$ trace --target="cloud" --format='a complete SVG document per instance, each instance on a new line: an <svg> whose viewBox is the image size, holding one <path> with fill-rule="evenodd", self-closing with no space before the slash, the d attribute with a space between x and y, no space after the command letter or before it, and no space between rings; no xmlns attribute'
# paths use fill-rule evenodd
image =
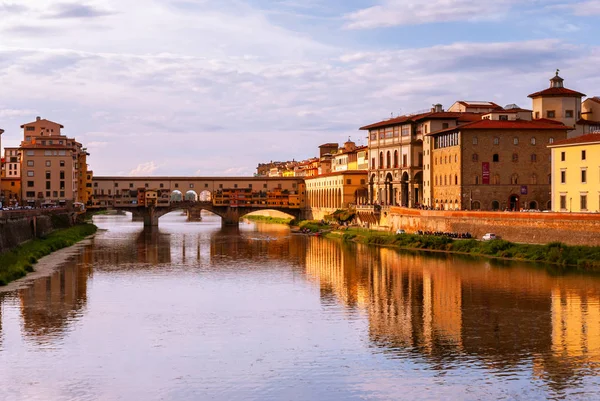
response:
<svg viewBox="0 0 600 401"><path fill-rule="evenodd" d="M600 0L591 0L589 1L585 1L578 4L574 7L574 14L578 16L583 16L600 15Z"/></svg>
<svg viewBox="0 0 600 401"><path fill-rule="evenodd" d="M14 3L0 2L0 13L22 13L28 10L26 6L19 4Z"/></svg>
<svg viewBox="0 0 600 401"><path fill-rule="evenodd" d="M115 14L115 12L101 9L88 5L84 4L70 3L64 3L56 6L55 9L56 11L49 17L59 19L82 18L87 18L85 19L103 17Z"/></svg>
<svg viewBox="0 0 600 401"><path fill-rule="evenodd" d="M34 115L37 113L35 110L25 109L21 110L13 109L0 109L0 118L4 119L8 119L16 117L22 117Z"/></svg>
<svg viewBox="0 0 600 401"><path fill-rule="evenodd" d="M128 174L128 176L150 176L160 167L156 165L154 161L150 161L150 162L143 163L138 165L135 169L131 170Z"/></svg>

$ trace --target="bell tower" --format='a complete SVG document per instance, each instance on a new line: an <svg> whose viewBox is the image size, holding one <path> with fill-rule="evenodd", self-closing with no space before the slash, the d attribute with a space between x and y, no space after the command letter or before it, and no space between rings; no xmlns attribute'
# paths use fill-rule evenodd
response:
<svg viewBox="0 0 600 401"><path fill-rule="evenodd" d="M564 79L559 76L560 70L557 69L555 75L550 80L550 87L542 91L531 94L528 97L532 98L533 104L533 115L534 119L548 119L563 123L564 125L575 128L577 122L581 117L581 99L587 95L564 87Z"/></svg>

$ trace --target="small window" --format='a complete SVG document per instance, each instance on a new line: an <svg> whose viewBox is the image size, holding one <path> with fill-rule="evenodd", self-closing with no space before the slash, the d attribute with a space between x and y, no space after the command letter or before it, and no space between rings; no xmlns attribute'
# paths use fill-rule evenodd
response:
<svg viewBox="0 0 600 401"><path fill-rule="evenodd" d="M581 172L581 183L587 183L587 171L586 169L582 169Z"/></svg>
<svg viewBox="0 0 600 401"><path fill-rule="evenodd" d="M563 184L567 183L566 182L566 170L561 170L561 181L559 181Z"/></svg>
<svg viewBox="0 0 600 401"><path fill-rule="evenodd" d="M499 120L504 121L508 121L508 115L499 115Z"/></svg>
<svg viewBox="0 0 600 401"><path fill-rule="evenodd" d="M27 166L33 167L34 165L34 161L32 160L28 160L27 162Z"/></svg>
<svg viewBox="0 0 600 401"><path fill-rule="evenodd" d="M498 154L494 154L493 157L493 162L499 162L499 156Z"/></svg>
<svg viewBox="0 0 600 401"><path fill-rule="evenodd" d="M34 187L34 181L28 181L27 183L27 187Z"/></svg>
<svg viewBox="0 0 600 401"><path fill-rule="evenodd" d="M555 118L555 111L553 110L548 110L547 113L547 118Z"/></svg>
<svg viewBox="0 0 600 401"><path fill-rule="evenodd" d="M133 183L129 183L129 188L133 188L134 184Z"/></svg>
<svg viewBox="0 0 600 401"><path fill-rule="evenodd" d="M586 150L582 150L581 153L581 158L582 160L586 160Z"/></svg>
<svg viewBox="0 0 600 401"><path fill-rule="evenodd" d="M472 143L474 144L472 145L477 145L478 143L478 139L477 137L473 137Z"/></svg>
<svg viewBox="0 0 600 401"><path fill-rule="evenodd" d="M516 136L513 140L513 144L516 145L518 145L519 144L519 140Z"/></svg>
<svg viewBox="0 0 600 401"><path fill-rule="evenodd" d="M580 210L585 211L587 210L587 194L584 194L580 195Z"/></svg>
<svg viewBox="0 0 600 401"><path fill-rule="evenodd" d="M566 154L565 152L561 152L561 161L565 161L566 159Z"/></svg>
<svg viewBox="0 0 600 401"><path fill-rule="evenodd" d="M573 118L574 114L573 110L566 110L565 113L565 118Z"/></svg>
<svg viewBox="0 0 600 401"><path fill-rule="evenodd" d="M548 144L553 144L554 142L554 138L552 137L550 137L548 141L550 143Z"/></svg>
<svg viewBox="0 0 600 401"><path fill-rule="evenodd" d="M530 142L531 144L532 145L536 145L536 138L534 137L532 137Z"/></svg>
<svg viewBox="0 0 600 401"><path fill-rule="evenodd" d="M442 129L447 129L449 128L449 124L447 123L442 123Z"/></svg>
<svg viewBox="0 0 600 401"><path fill-rule="evenodd" d="M60 167L64 167L65 165L65 161L64 160L60 160L60 164L59 162Z"/></svg>
<svg viewBox="0 0 600 401"><path fill-rule="evenodd" d="M499 139L498 137L494 137L493 142L494 145L499 145Z"/></svg>
<svg viewBox="0 0 600 401"><path fill-rule="evenodd" d="M34 176L34 172L32 171L27 171L27 175L28 177L32 177Z"/></svg>
<svg viewBox="0 0 600 401"><path fill-rule="evenodd" d="M52 166L51 165L51 161L50 160L46 160L45 162L45 166L48 167Z"/></svg>
<svg viewBox="0 0 600 401"><path fill-rule="evenodd" d="M530 158L532 163L537 162L537 155L535 154L531 154L531 158Z"/></svg>
<svg viewBox="0 0 600 401"><path fill-rule="evenodd" d="M518 162L518 160L519 158L517 153L514 153L512 156L512 161L514 162Z"/></svg>
<svg viewBox="0 0 600 401"><path fill-rule="evenodd" d="M347 185L351 185L352 184L352 180L351 179L347 179L346 182Z"/></svg>
<svg viewBox="0 0 600 401"><path fill-rule="evenodd" d="M540 117L540 113L541 112L537 111L535 113L535 119L539 119Z"/></svg>

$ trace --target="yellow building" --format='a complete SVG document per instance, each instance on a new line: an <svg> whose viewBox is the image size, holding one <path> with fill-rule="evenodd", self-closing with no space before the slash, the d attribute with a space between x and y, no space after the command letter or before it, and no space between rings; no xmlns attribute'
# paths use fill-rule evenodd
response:
<svg viewBox="0 0 600 401"><path fill-rule="evenodd" d="M312 210L313 218L320 219L336 210L349 208L351 204L366 203L368 194L367 185L367 171L355 170L345 170L347 171L335 172L310 178L306 178L307 206Z"/></svg>
<svg viewBox="0 0 600 401"><path fill-rule="evenodd" d="M590 134L556 142L548 147L551 149L552 171L552 209L556 212L600 212L600 134Z"/></svg>

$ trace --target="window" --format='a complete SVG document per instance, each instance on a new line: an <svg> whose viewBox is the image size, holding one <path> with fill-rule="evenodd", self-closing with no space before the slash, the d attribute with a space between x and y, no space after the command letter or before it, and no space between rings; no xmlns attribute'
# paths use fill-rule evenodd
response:
<svg viewBox="0 0 600 401"><path fill-rule="evenodd" d="M537 185L537 176L536 174L532 174L531 179L531 184L533 185Z"/></svg>
<svg viewBox="0 0 600 401"><path fill-rule="evenodd" d="M160 188L164 188L164 184L162 183L158 186L160 186ZM118 185L119 184L115 185L118 186Z"/></svg>
<svg viewBox="0 0 600 401"><path fill-rule="evenodd" d="M45 177L47 180L51 179L51 173L50 171L46 171L45 173Z"/></svg>
<svg viewBox="0 0 600 401"><path fill-rule="evenodd" d="M587 210L587 194L581 194L580 197L580 210L585 211Z"/></svg>
<svg viewBox="0 0 600 401"><path fill-rule="evenodd" d="M52 151L50 150L45 150L44 153L45 156L52 156Z"/></svg>
<svg viewBox="0 0 600 401"><path fill-rule="evenodd" d="M401 134L403 136L409 136L410 134L410 125L404 125L403 127L402 125Z"/></svg>
<svg viewBox="0 0 600 401"><path fill-rule="evenodd" d="M512 156L512 161L514 162L518 162L518 160L519 158L517 153L514 153Z"/></svg>
<svg viewBox="0 0 600 401"><path fill-rule="evenodd" d="M500 176L497 174L496 173L493 177L493 185L500 185L501 181L500 183Z"/></svg>
<svg viewBox="0 0 600 401"><path fill-rule="evenodd" d="M566 110L565 113L565 118L573 118L574 114L573 110Z"/></svg>
<svg viewBox="0 0 600 401"><path fill-rule="evenodd" d="M27 150L26 153L27 156L33 156L35 152L32 150Z"/></svg>
<svg viewBox="0 0 600 401"><path fill-rule="evenodd" d="M31 126L26 126L26 131L35 131L35 127Z"/></svg>
<svg viewBox="0 0 600 401"><path fill-rule="evenodd" d="M536 138L534 137L532 137L530 141L531 145L536 145Z"/></svg>
<svg viewBox="0 0 600 401"><path fill-rule="evenodd" d="M547 113L547 118L555 118L555 111L553 110L548 110Z"/></svg>
<svg viewBox="0 0 600 401"><path fill-rule="evenodd" d="M59 182L60 184L60 189L63 190L65 189L65 181L61 181ZM110 195L110 191L109 189L109 193Z"/></svg>
<svg viewBox="0 0 600 401"><path fill-rule="evenodd" d="M586 169L582 169L581 172L581 183L587 183L587 171Z"/></svg>
<svg viewBox="0 0 600 401"><path fill-rule="evenodd" d="M51 161L50 160L46 160L45 162L45 166L48 167L52 166L51 165Z"/></svg>
<svg viewBox="0 0 600 401"><path fill-rule="evenodd" d="M65 173L64 171L60 171L60 179L63 180L65 179Z"/></svg>
<svg viewBox="0 0 600 401"><path fill-rule="evenodd" d="M51 193L50 191L46 191L46 197L49 198Z"/></svg>
<svg viewBox="0 0 600 401"><path fill-rule="evenodd" d="M46 188L47 190L51 189L51 183L50 181L46 181Z"/></svg>
<svg viewBox="0 0 600 401"><path fill-rule="evenodd" d="M498 154L494 154L493 157L493 162L499 162L499 156Z"/></svg>
<svg viewBox="0 0 600 401"><path fill-rule="evenodd" d="M514 185L518 184L518 176L517 174L513 174L511 177L511 184Z"/></svg>
<svg viewBox="0 0 600 401"><path fill-rule="evenodd" d="M54 198L58 197L58 191L53 191L53 196ZM104 195L103 190L102 191L102 195Z"/></svg>
<svg viewBox="0 0 600 401"><path fill-rule="evenodd" d="M388 169L391 168L391 154L389 150L386 154L386 166Z"/></svg>
<svg viewBox="0 0 600 401"><path fill-rule="evenodd" d="M503 121L507 121L508 119L508 115L499 115L499 120Z"/></svg>
<svg viewBox="0 0 600 401"><path fill-rule="evenodd" d="M65 166L65 162L64 160L60 160L59 165L61 166L59 167L63 167Z"/></svg>
<svg viewBox="0 0 600 401"><path fill-rule="evenodd" d="M541 112L537 111L535 113L535 119L539 119L540 117L540 113Z"/></svg>
<svg viewBox="0 0 600 401"><path fill-rule="evenodd" d="M384 168L383 155L383 152L380 152L379 157L379 168L382 169Z"/></svg>
<svg viewBox="0 0 600 401"><path fill-rule="evenodd" d="M65 197L65 192L64 191L60 191L60 197L63 198Z"/></svg>
<svg viewBox="0 0 600 401"><path fill-rule="evenodd" d="M513 144L516 145L518 145L519 144L519 140L516 136L513 140Z"/></svg>
<svg viewBox="0 0 600 401"><path fill-rule="evenodd" d="M458 185L458 177L459 176L455 175L455 185Z"/></svg>
<svg viewBox="0 0 600 401"><path fill-rule="evenodd" d="M581 160L586 160L586 150L582 150L581 153Z"/></svg>
<svg viewBox="0 0 600 401"><path fill-rule="evenodd" d="M477 175L476 174L475 179L474 181L475 185L479 185L479 176Z"/></svg>
<svg viewBox="0 0 600 401"><path fill-rule="evenodd" d="M27 175L28 177L32 177L34 176L34 172L32 171L27 171Z"/></svg>
<svg viewBox="0 0 600 401"><path fill-rule="evenodd" d="M550 144L554 143L554 138L552 137L550 137L548 141L549 143Z"/></svg>
<svg viewBox="0 0 600 401"><path fill-rule="evenodd" d="M493 144L495 145L499 145L499 139L498 137L494 137L493 140Z"/></svg>
<svg viewBox="0 0 600 401"><path fill-rule="evenodd" d="M34 181L28 181L27 183L27 187L34 187Z"/></svg>
<svg viewBox="0 0 600 401"><path fill-rule="evenodd" d="M119 185L116 181L114 184L115 189L116 187L117 189ZM64 172L61 172L61 179L64 179Z"/></svg>
<svg viewBox="0 0 600 401"><path fill-rule="evenodd" d="M495 211L496 211L500 209L500 203L497 201L492 201L492 210Z"/></svg>
<svg viewBox="0 0 600 401"><path fill-rule="evenodd" d="M408 165L407 160L407 156L405 153L403 156L403 167L407 167Z"/></svg>
<svg viewBox="0 0 600 401"><path fill-rule="evenodd" d="M532 163L537 162L537 155L535 154L531 154L531 155L530 159Z"/></svg>
<svg viewBox="0 0 600 401"><path fill-rule="evenodd" d="M134 184L133 186L133 183L129 183L129 188L133 188Z"/></svg>
<svg viewBox="0 0 600 401"><path fill-rule="evenodd" d="M561 170L560 182L563 184L567 183L566 182L566 170Z"/></svg>
<svg viewBox="0 0 600 401"><path fill-rule="evenodd" d="M477 145L478 143L478 139L477 137L473 137L472 143L474 144L472 145Z"/></svg>
<svg viewBox="0 0 600 401"><path fill-rule="evenodd" d="M30 191L26 192L26 197L30 198L34 198L35 196L35 192L33 191Z"/></svg>
<svg viewBox="0 0 600 401"><path fill-rule="evenodd" d="M566 159L566 154L565 152L561 152L561 161L565 161Z"/></svg>
<svg viewBox="0 0 600 401"><path fill-rule="evenodd" d="M58 153L59 156L64 156L66 155L66 151L64 150L60 150Z"/></svg>
<svg viewBox="0 0 600 401"><path fill-rule="evenodd" d="M352 180L350 179L346 179L346 183L347 185L351 185L352 184Z"/></svg>
<svg viewBox="0 0 600 401"><path fill-rule="evenodd" d="M32 167L34 166L34 161L32 160L28 160L27 162L27 166Z"/></svg>
<svg viewBox="0 0 600 401"><path fill-rule="evenodd" d="M449 124L447 123L442 123L442 129L447 129L449 128Z"/></svg>

